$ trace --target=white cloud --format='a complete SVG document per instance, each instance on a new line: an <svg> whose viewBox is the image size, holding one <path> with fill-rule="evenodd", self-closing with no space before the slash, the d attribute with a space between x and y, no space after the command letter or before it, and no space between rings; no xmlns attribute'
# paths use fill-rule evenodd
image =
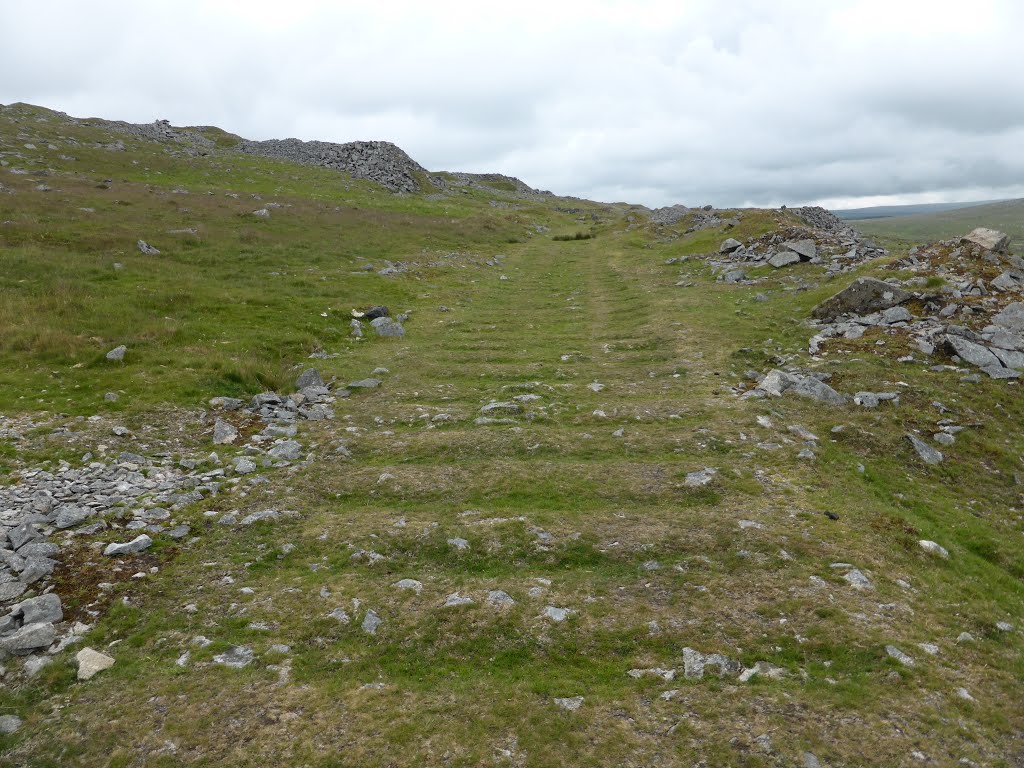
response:
<svg viewBox="0 0 1024 768"><path fill-rule="evenodd" d="M972 3L904 0L796 0L713 2L521 2L503 5L459 2L192 2L154 3L54 0L0 4L5 43L0 52L0 102L27 101L77 114L143 122L165 117L177 124L215 124L253 139L292 136L337 141L375 138L395 141L427 168L503 172L559 193L647 203L792 204L814 201L847 206L863 199L894 200L1024 196L1024 87L1014 53L1024 14L1016 0L976 0Z"/></svg>

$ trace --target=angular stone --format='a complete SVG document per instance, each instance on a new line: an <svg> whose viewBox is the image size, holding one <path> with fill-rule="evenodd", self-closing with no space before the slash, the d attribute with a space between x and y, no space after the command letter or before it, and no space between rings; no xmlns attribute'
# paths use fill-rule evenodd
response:
<svg viewBox="0 0 1024 768"><path fill-rule="evenodd" d="M501 590L493 590L488 592L486 602L493 607L507 607L515 604L515 600L505 592Z"/></svg>
<svg viewBox="0 0 1024 768"><path fill-rule="evenodd" d="M926 540L919 540L919 545L924 551L937 556L943 559L949 559L949 552L943 547L934 541Z"/></svg>
<svg viewBox="0 0 1024 768"><path fill-rule="evenodd" d="M160 251L156 248L148 244L146 241L139 239L137 243L138 250L142 253L146 255L159 255Z"/></svg>
<svg viewBox="0 0 1024 768"><path fill-rule="evenodd" d="M19 730L22 725L22 720L18 717L14 715L2 715L0 718L0 735L10 735Z"/></svg>
<svg viewBox="0 0 1024 768"><path fill-rule="evenodd" d="M239 669L243 668L252 662L254 658L254 654L251 648L246 646L232 646L228 651L222 654L215 655L212 660L216 663L221 664L230 668Z"/></svg>
<svg viewBox="0 0 1024 768"><path fill-rule="evenodd" d="M115 662L114 658L88 647L79 651L75 657L78 664L77 678L84 681L90 679L100 672L113 666Z"/></svg>
<svg viewBox="0 0 1024 768"><path fill-rule="evenodd" d="M244 517L240 522L241 525L246 526L259 522L266 521L273 521L279 519L280 515L277 511L271 510L264 510L258 512L252 513Z"/></svg>
<svg viewBox="0 0 1024 768"><path fill-rule="evenodd" d="M352 382L347 385L349 389L374 389L379 387L381 383L380 379L372 378L367 378L359 381Z"/></svg>
<svg viewBox="0 0 1024 768"><path fill-rule="evenodd" d="M31 523L27 521L11 529L7 533L7 537L15 550L19 549L25 544L33 540L41 537L41 534L35 529Z"/></svg>
<svg viewBox="0 0 1024 768"><path fill-rule="evenodd" d="M12 634L0 638L0 649L14 655L26 655L37 649L46 648L54 642L56 634L53 624L47 623L25 624Z"/></svg>
<svg viewBox="0 0 1024 768"><path fill-rule="evenodd" d="M962 238L961 242L966 244L971 243L978 245L985 249L999 253L1005 252L1008 248L1010 240L1009 236L996 230L982 227L973 230Z"/></svg>
<svg viewBox="0 0 1024 768"><path fill-rule="evenodd" d="M992 317L992 323L995 325L1015 333L1024 334L1024 303L1016 302L1006 306L1002 311Z"/></svg>
<svg viewBox="0 0 1024 768"><path fill-rule="evenodd" d="M522 407L519 403L510 401L501 402L499 401L494 401L480 408L480 412L485 415L502 414L516 415L522 412Z"/></svg>
<svg viewBox="0 0 1024 768"><path fill-rule="evenodd" d="M944 458L943 454L915 436L907 433L906 437L910 442L921 459L926 463L932 465L936 465L942 462Z"/></svg>
<svg viewBox="0 0 1024 768"><path fill-rule="evenodd" d="M268 455L275 459L292 461L300 459L301 454L301 445L297 442L293 440L285 440L275 445L268 451Z"/></svg>
<svg viewBox="0 0 1024 768"><path fill-rule="evenodd" d="M215 422L213 436L213 443L217 445L222 445L234 443L239 436L239 432L234 426L218 417Z"/></svg>
<svg viewBox="0 0 1024 768"><path fill-rule="evenodd" d="M367 611L361 626L364 632L371 634L375 634L377 630L381 625L384 622L374 610L371 609Z"/></svg>
<svg viewBox="0 0 1024 768"><path fill-rule="evenodd" d="M873 278L859 278L845 288L813 308L811 313L814 318L824 321L832 321L842 315L849 314L863 315L900 305L913 298L912 293Z"/></svg>
<svg viewBox="0 0 1024 768"><path fill-rule="evenodd" d="M127 346L121 345L106 353L106 359L112 361L120 362L123 361L127 351Z"/></svg>
<svg viewBox="0 0 1024 768"><path fill-rule="evenodd" d="M743 247L741 242L733 238L729 238L721 243L719 252L724 254L728 253L732 253Z"/></svg>
<svg viewBox="0 0 1024 768"><path fill-rule="evenodd" d="M326 386L318 370L311 368L302 372L296 380L295 389L299 391L311 386L322 387Z"/></svg>
<svg viewBox="0 0 1024 768"><path fill-rule="evenodd" d="M66 529L81 524L96 512L90 508L67 504L58 508L56 516L54 520L54 525L60 529Z"/></svg>
<svg viewBox="0 0 1024 768"><path fill-rule="evenodd" d="M816 257L817 253L816 245L814 241L810 239L804 239L800 240L783 242L783 247L801 256L801 260L807 261Z"/></svg>
<svg viewBox="0 0 1024 768"><path fill-rule="evenodd" d="M572 712L576 711L581 707L584 702L584 696L577 696L575 697L558 697L554 698L555 705L564 710Z"/></svg>
<svg viewBox="0 0 1024 768"><path fill-rule="evenodd" d="M393 587L404 590L410 590L419 595L422 590L423 586L421 582L413 579L406 578L392 584Z"/></svg>
<svg viewBox="0 0 1024 768"><path fill-rule="evenodd" d="M899 662L901 664L907 666L914 666L915 664L914 660L895 646L887 645L885 648L887 655Z"/></svg>
<svg viewBox="0 0 1024 768"><path fill-rule="evenodd" d="M779 268L793 264L801 261L800 255L792 251L784 251L774 255L768 260L768 264L775 268Z"/></svg>
<svg viewBox="0 0 1024 768"><path fill-rule="evenodd" d="M123 543L111 543L104 549L103 554L108 556L126 554L136 554L150 547L153 543L151 537L145 534L142 534L129 542Z"/></svg>
<svg viewBox="0 0 1024 768"><path fill-rule="evenodd" d="M60 596L50 593L23 601L12 608L11 614L19 618L23 624L50 623L56 623L63 620L62 606Z"/></svg>
<svg viewBox="0 0 1024 768"><path fill-rule="evenodd" d="M383 337L399 338L404 337L405 333L404 327L398 322L386 317L373 319L370 324L378 336Z"/></svg>
<svg viewBox="0 0 1024 768"><path fill-rule="evenodd" d="M960 336L948 333L945 337L945 343L949 352L958 356L966 362L981 368L992 367L1002 367L1000 360L990 351L985 347Z"/></svg>

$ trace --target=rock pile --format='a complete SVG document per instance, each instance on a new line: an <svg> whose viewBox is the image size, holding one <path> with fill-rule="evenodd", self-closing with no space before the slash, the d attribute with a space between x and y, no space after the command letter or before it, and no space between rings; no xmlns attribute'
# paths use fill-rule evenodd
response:
<svg viewBox="0 0 1024 768"><path fill-rule="evenodd" d="M886 251L848 228L838 229L806 229L798 227L786 227L749 240L744 244L730 237L722 243L717 255L708 259L712 267L725 273L734 272L738 262L758 264L766 263L777 269L799 263L826 264L830 273L847 272L868 260L884 255ZM739 282L735 278L727 282Z"/></svg>
<svg viewBox="0 0 1024 768"><path fill-rule="evenodd" d="M413 193L419 191L420 187L417 177L425 176L428 172L393 143L381 141L359 141L340 144L316 141L305 142L298 139L290 138L281 140L254 141L242 140L236 149L243 153L285 160L301 164L330 168L350 174L353 178L374 181L392 192Z"/></svg>
<svg viewBox="0 0 1024 768"><path fill-rule="evenodd" d="M827 338L859 339L870 327L911 336L924 361L937 352L944 352L956 361L975 366L994 378L1018 378L1024 370L1024 303L1012 300L1024 294L1024 259L1008 253L1009 239L1000 232L981 229L961 238L912 249L909 255L893 264L892 269L915 272L918 276L904 281L861 278L813 309L812 314L818 324L808 347L811 354L819 354ZM903 361L913 362L913 354Z"/></svg>

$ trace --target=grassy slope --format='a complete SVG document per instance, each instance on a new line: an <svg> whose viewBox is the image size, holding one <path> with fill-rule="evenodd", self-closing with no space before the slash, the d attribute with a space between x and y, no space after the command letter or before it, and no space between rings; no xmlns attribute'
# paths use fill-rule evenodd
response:
<svg viewBox="0 0 1024 768"><path fill-rule="evenodd" d="M867 234L886 237L913 243L919 243L956 237L964 234L974 227L983 226L1006 232L1018 243L1024 242L1024 200L1014 200L937 213L881 219L858 220L854 224L857 229Z"/></svg>
<svg viewBox="0 0 1024 768"><path fill-rule="evenodd" d="M944 765L966 757L987 765L1010 765L1020 749L1021 636L997 632L995 621L1022 623L1024 563L1017 487L1023 408L1014 386L989 381L974 385L876 357L873 334L812 364L833 372L840 391L901 389L902 406L883 410L827 409L801 401L741 402L726 391L746 371L805 348L807 309L838 288L811 265L773 274L759 286L717 285L700 260L667 267L666 258L711 250L725 235L708 231L665 242L596 205L597 224L535 204L504 210L473 194L440 200L390 196L326 172L228 155L205 159L169 158L157 145L138 143L127 154L75 148L76 163L47 158L49 193L31 191L38 179L0 174L17 195L0 195L3 312L2 412L107 414L154 424L215 394L246 394L286 383L316 347L340 355L317 366L344 382L387 366L384 387L337 404L337 421L305 426L300 436L317 460L300 474L206 503L219 510L294 509L300 519L231 531L193 511L195 542L163 553L159 575L117 587L117 601L87 640L99 649L114 641L115 668L79 685L67 652L33 680L0 690L0 710L21 714L27 727L0 743L16 765L692 765L794 765L808 749L830 765L911 765L915 749ZM685 646L785 668L783 680L633 680L625 672L636 667L680 667ZM970 424L939 468L920 466L901 439L907 428L934 432L937 399ZM414 311L406 339L352 341L347 334L347 309L379 302ZM524 392L541 394L536 418L509 425L474 426L481 404ZM422 266L395 279L363 272L363 262L431 261L449 250L467 254L446 266ZM89 130L29 121L13 127L0 115L0 134L12 144L17 133L90 137ZM240 642L254 647L258 661L240 672L208 664L214 654ZM816 463L799 460L789 424L802 424L823 438ZM856 593L829 564L851 562L871 576L877 590ZM773 228L777 214L746 212L738 238ZM915 546L918 537L938 540L953 553L948 563L928 558ZM686 488L685 474L710 465L720 472L708 489ZM483 603L489 589L505 589L518 603L502 612ZM386 620L374 638L358 629L367 605ZM124 366L108 364L102 353L123 341L131 350ZM257 222L244 214L271 200L290 205ZM885 657L890 642L918 659L911 670ZM574 611L563 625L539 617L546 604ZM553 697L585 695L575 714L554 708ZM375 550L389 559L371 566L350 557L356 549ZM470 607L439 607L455 590L476 600ZM401 577L424 582L420 596L391 587ZM198 225L199 239L175 239L164 230ZM554 242L551 235L595 231L592 241ZM163 250L145 258L133 248L140 236ZM195 455L211 450L207 433L190 435ZM341 605L356 619L344 626L325 615ZM350 445L351 461L330 450L340 437ZM189 643L199 633L215 641L203 650ZM918 642L938 643L937 658L920 651ZM468 551L453 551L451 536L469 540ZM124 393L116 404L101 401L109 388ZM953 642L962 630L978 638L967 646ZM268 650L275 642L292 646L286 657ZM174 665L184 650L193 652L189 667ZM763 528L740 530L738 520L757 520ZM964 685L977 703L954 696ZM482 262L504 254L500 269Z"/></svg>

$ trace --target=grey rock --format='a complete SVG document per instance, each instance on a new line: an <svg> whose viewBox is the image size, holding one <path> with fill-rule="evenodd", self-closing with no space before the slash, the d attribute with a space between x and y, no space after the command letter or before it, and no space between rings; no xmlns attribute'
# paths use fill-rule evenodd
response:
<svg viewBox="0 0 1024 768"><path fill-rule="evenodd" d="M421 593L423 586L421 582L413 579L406 578L394 583L392 586L399 589L413 591L417 594Z"/></svg>
<svg viewBox="0 0 1024 768"><path fill-rule="evenodd" d="M321 387L325 387L325 384L318 370L311 368L302 372L296 380L295 388L298 392L310 386Z"/></svg>
<svg viewBox="0 0 1024 768"><path fill-rule="evenodd" d="M493 607L508 607L515 604L515 600L505 592L501 590L493 590L488 592L486 602Z"/></svg>
<svg viewBox="0 0 1024 768"><path fill-rule="evenodd" d="M514 415L522 413L522 407L519 403L511 401L494 401L480 408L480 413L485 415L502 414Z"/></svg>
<svg viewBox="0 0 1024 768"><path fill-rule="evenodd" d="M546 606L543 612L543 616L555 622L559 623L565 621L568 617L570 612L566 609L553 606Z"/></svg>
<svg viewBox="0 0 1024 768"><path fill-rule="evenodd" d="M127 351L127 347L125 345L121 345L111 350L106 353L106 359L112 361L120 362L123 361Z"/></svg>
<svg viewBox="0 0 1024 768"><path fill-rule="evenodd" d="M20 620L23 625L41 623L57 623L63 620L62 604L59 596L53 593L49 593L23 601L12 608L10 615Z"/></svg>
<svg viewBox="0 0 1024 768"><path fill-rule="evenodd" d="M458 550L467 550L470 545L466 539L457 537L455 538L449 538L447 541L448 544Z"/></svg>
<svg viewBox="0 0 1024 768"><path fill-rule="evenodd" d="M374 389L379 387L381 383L380 379L372 378L368 378L350 383L347 385L349 389Z"/></svg>
<svg viewBox="0 0 1024 768"><path fill-rule="evenodd" d="M474 604L474 601L470 598L461 596L458 591L447 596L447 597L442 607L457 607Z"/></svg>
<svg viewBox="0 0 1024 768"><path fill-rule="evenodd" d="M217 445L222 445L234 443L239 436L239 432L234 426L218 417L215 422L213 436L213 443Z"/></svg>
<svg viewBox="0 0 1024 768"><path fill-rule="evenodd" d="M123 543L111 543L104 549L103 554L109 556L127 554L136 554L150 547L153 543L151 537L145 534L142 534L129 542Z"/></svg>
<svg viewBox="0 0 1024 768"><path fill-rule="evenodd" d="M96 513L94 509L68 504L61 506L57 511L54 521L54 525L59 529L65 529L73 527L80 524Z"/></svg>
<svg viewBox="0 0 1024 768"><path fill-rule="evenodd" d="M833 405L841 405L847 402L846 396L840 394L823 382L813 377L787 373L773 368L758 385L759 389L773 396L781 396L787 393L791 393Z"/></svg>
<svg viewBox="0 0 1024 768"><path fill-rule="evenodd" d="M22 725L22 720L18 717L14 715L2 715L0 718L0 735L10 735L18 731Z"/></svg>
<svg viewBox="0 0 1024 768"><path fill-rule="evenodd" d="M33 624L26 624L12 634L0 637L0 650L5 651L13 655L26 655L38 649L50 646L55 640L56 632L52 623L35 623Z"/></svg>
<svg viewBox="0 0 1024 768"><path fill-rule="evenodd" d="M234 462L234 469L237 474L244 475L253 473L257 470L257 466L251 459L244 457L237 457Z"/></svg>
<svg viewBox="0 0 1024 768"><path fill-rule="evenodd" d="M889 325L900 322L912 322L913 316L906 307L899 306L892 307L882 311L882 322Z"/></svg>
<svg viewBox="0 0 1024 768"><path fill-rule="evenodd" d="M924 551L937 556L943 559L949 559L949 552L943 547L934 541L926 540L919 540L919 545Z"/></svg>
<svg viewBox="0 0 1024 768"><path fill-rule="evenodd" d="M891 308L909 301L914 296L910 292L873 278L859 278L845 288L812 309L812 317L824 321L832 321L842 315L851 314L863 315Z"/></svg>
<svg viewBox="0 0 1024 768"><path fill-rule="evenodd" d="M1024 303L1016 302L1006 306L1002 311L992 317L992 323L997 326L1011 332L1018 334L1024 334Z"/></svg>
<svg viewBox="0 0 1024 768"><path fill-rule="evenodd" d="M252 662L254 658L254 654L251 648L246 646L232 646L228 651L222 654L214 655L213 662L226 666L230 668L239 669L243 668Z"/></svg>
<svg viewBox="0 0 1024 768"><path fill-rule="evenodd" d="M244 517L240 522L241 525L248 526L258 522L267 521L275 521L279 519L280 515L277 511L271 510L264 510L258 512L252 513Z"/></svg>
<svg viewBox="0 0 1024 768"><path fill-rule="evenodd" d="M577 696L575 697L557 697L553 699L556 706L567 711L574 712L578 710L584 702L584 696Z"/></svg>
<svg viewBox="0 0 1024 768"><path fill-rule="evenodd" d="M139 239L137 243L138 250L145 255L159 255L161 252L156 248L150 245L146 241Z"/></svg>
<svg viewBox="0 0 1024 768"><path fill-rule="evenodd" d="M843 577L851 586L858 590L867 589L875 589L870 580L858 569L851 567Z"/></svg>
<svg viewBox="0 0 1024 768"><path fill-rule="evenodd" d="M695 680L703 678L705 672L710 667L716 667L720 676L738 674L742 669L742 664L717 653L711 654L705 654L687 646L683 650L684 676L688 679Z"/></svg>
<svg viewBox="0 0 1024 768"><path fill-rule="evenodd" d="M28 585L20 581L9 581L0 584L0 603L8 602L16 599L22 595L27 589Z"/></svg>
<svg viewBox="0 0 1024 768"><path fill-rule="evenodd" d="M383 621L380 617L374 610L371 609L367 611L361 626L364 632L371 634L375 634L377 630L381 625Z"/></svg>
<svg viewBox="0 0 1024 768"><path fill-rule="evenodd" d="M722 282L729 284L735 284L743 281L746 277L746 273L740 269L733 269L735 270L730 270L724 273L721 278Z"/></svg>
<svg viewBox="0 0 1024 768"><path fill-rule="evenodd" d="M1024 370L1024 352L1013 350L1002 349L997 347L991 347L990 352L995 355L1004 366L1011 369L1020 370Z"/></svg>
<svg viewBox="0 0 1024 768"><path fill-rule="evenodd" d="M985 347L960 336L948 333L945 337L945 343L951 354L955 354L965 361L980 368L994 367L998 368L1002 367L1000 360L990 351Z"/></svg>
<svg viewBox="0 0 1024 768"><path fill-rule="evenodd" d="M953 445L955 441L955 437L951 434L943 432L940 432L933 435L933 440L943 446L949 446Z"/></svg>
<svg viewBox="0 0 1024 768"><path fill-rule="evenodd" d="M400 323L387 317L383 317L372 320L370 324L378 336L383 337L399 338L404 337L405 333L404 326Z"/></svg>
<svg viewBox="0 0 1024 768"><path fill-rule="evenodd" d="M721 253L731 253L743 247L741 242L733 238L729 238L721 243L719 251Z"/></svg>
<svg viewBox="0 0 1024 768"><path fill-rule="evenodd" d="M275 445L268 451L268 455L276 459L292 461L300 459L301 453L301 446L297 441L291 440L285 440Z"/></svg>
<svg viewBox="0 0 1024 768"><path fill-rule="evenodd" d="M885 648L887 655L894 659L904 666L914 666L915 662L912 658L893 645L887 645Z"/></svg>
<svg viewBox="0 0 1024 768"><path fill-rule="evenodd" d="M1020 287L1020 283L1010 271L1005 271L992 280L990 284L994 288L1001 291L1009 291L1014 290Z"/></svg>
<svg viewBox="0 0 1024 768"><path fill-rule="evenodd" d="M40 538L41 534L34 528L31 522L26 521L15 527L10 529L7 533L7 537L15 550L19 549L25 544L36 539Z"/></svg>
<svg viewBox="0 0 1024 768"><path fill-rule="evenodd" d="M783 242L783 247L797 254L802 260L807 261L815 258L817 254L816 246L814 241L810 239L804 239L800 240Z"/></svg>
<svg viewBox="0 0 1024 768"><path fill-rule="evenodd" d="M362 323L357 319L352 319L350 322L351 332L350 330L350 335L355 338L363 338L363 330Z"/></svg>
<svg viewBox="0 0 1024 768"><path fill-rule="evenodd" d="M942 462L944 458L943 454L915 436L907 433L906 437L910 442L921 459L926 463L932 465L936 465Z"/></svg>
<svg viewBox="0 0 1024 768"><path fill-rule="evenodd" d="M718 471L717 469L708 467L694 472L687 473L684 480L684 486L692 488L702 487L711 483Z"/></svg>
<svg viewBox="0 0 1024 768"><path fill-rule="evenodd" d="M774 255L768 260L768 264L775 268L781 268L801 261L800 255L792 251L784 251Z"/></svg>
<svg viewBox="0 0 1024 768"><path fill-rule="evenodd" d="M987 250L999 253L1007 252L1010 240L1009 236L999 231L982 227L973 230L962 238L960 242L967 243L972 243L978 245Z"/></svg>

